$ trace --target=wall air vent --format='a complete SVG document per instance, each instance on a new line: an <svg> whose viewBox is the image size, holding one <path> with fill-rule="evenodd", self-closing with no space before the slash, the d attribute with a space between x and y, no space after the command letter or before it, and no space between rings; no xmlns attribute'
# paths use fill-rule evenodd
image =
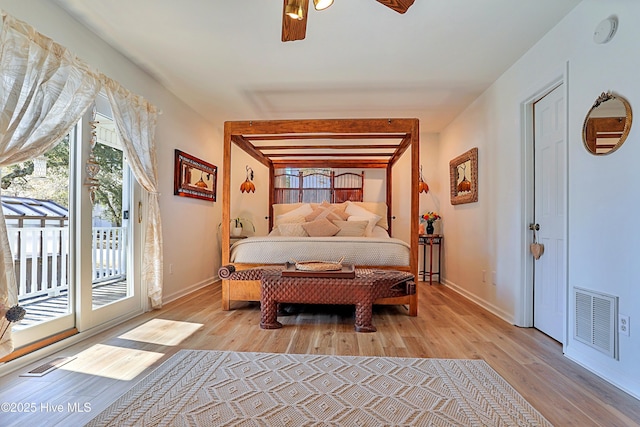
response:
<svg viewBox="0 0 640 427"><path fill-rule="evenodd" d="M574 331L574 339L600 351L613 358L618 358L617 346L616 325L618 301L618 297L574 287L575 318Z"/></svg>

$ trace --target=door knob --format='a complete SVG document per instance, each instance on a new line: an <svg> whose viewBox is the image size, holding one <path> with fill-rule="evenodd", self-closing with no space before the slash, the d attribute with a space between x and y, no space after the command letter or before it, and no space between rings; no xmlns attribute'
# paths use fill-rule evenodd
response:
<svg viewBox="0 0 640 427"><path fill-rule="evenodd" d="M529 230L532 230L539 231L540 227L539 224L535 223L537 224L530 223L532 224L529 224Z"/></svg>

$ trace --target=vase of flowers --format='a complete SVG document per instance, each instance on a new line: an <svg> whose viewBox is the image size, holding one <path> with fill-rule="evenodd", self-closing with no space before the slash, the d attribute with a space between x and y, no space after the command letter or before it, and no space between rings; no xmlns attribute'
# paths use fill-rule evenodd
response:
<svg viewBox="0 0 640 427"><path fill-rule="evenodd" d="M426 230L426 235L430 235L434 234L434 227L433 222L441 218L439 214L435 212L429 211L421 216L421 220L426 222L427 223Z"/></svg>

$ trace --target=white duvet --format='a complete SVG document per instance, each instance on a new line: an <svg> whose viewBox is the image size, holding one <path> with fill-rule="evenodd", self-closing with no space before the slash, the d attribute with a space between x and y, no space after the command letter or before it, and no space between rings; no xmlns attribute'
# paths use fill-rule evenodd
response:
<svg viewBox="0 0 640 427"><path fill-rule="evenodd" d="M303 261L315 260L330 261L337 261L344 257L343 263L365 266L408 266L410 258L410 245L399 239L383 237L301 237L266 236L262 237L250 237L236 242L231 248L230 261L236 263L265 264L282 264L290 260Z"/></svg>

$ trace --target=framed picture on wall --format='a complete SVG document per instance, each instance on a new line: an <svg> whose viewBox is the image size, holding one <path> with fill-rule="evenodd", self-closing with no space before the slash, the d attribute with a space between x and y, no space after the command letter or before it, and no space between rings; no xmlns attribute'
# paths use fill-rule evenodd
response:
<svg viewBox="0 0 640 427"><path fill-rule="evenodd" d="M450 199L452 205L476 202L478 201L478 148L475 147L450 161Z"/></svg>
<svg viewBox="0 0 640 427"><path fill-rule="evenodd" d="M186 197L190 197L212 201L216 201L217 167L209 163L176 149L175 154L174 187L174 195Z"/></svg>

